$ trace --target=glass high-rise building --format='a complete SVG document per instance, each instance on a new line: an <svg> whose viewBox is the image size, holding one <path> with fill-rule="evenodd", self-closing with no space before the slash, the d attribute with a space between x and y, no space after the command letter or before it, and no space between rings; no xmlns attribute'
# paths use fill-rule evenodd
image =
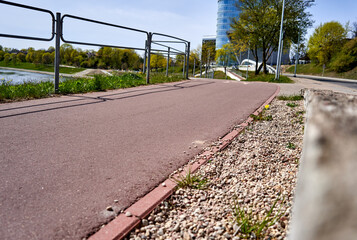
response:
<svg viewBox="0 0 357 240"><path fill-rule="evenodd" d="M240 1L236 0L218 0L218 11L217 22L216 43L216 49L220 49L223 45L228 43L229 41L227 34L227 32L231 29L230 25L231 25L232 18L238 17L240 13L236 6L236 4Z"/></svg>

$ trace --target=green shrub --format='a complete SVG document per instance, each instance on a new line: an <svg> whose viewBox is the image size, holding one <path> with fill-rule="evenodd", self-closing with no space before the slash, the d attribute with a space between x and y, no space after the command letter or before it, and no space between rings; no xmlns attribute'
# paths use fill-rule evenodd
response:
<svg viewBox="0 0 357 240"><path fill-rule="evenodd" d="M352 69L357 66L357 38L351 40L346 43L345 44L342 49L333 60L331 64L331 68L335 71L339 73L348 71Z"/></svg>

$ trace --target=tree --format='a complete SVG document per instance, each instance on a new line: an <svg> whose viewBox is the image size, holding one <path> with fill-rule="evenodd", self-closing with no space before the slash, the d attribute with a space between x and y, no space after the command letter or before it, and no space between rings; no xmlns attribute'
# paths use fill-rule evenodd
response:
<svg viewBox="0 0 357 240"><path fill-rule="evenodd" d="M227 74L226 70L228 65L229 65L229 62L235 60L234 57L233 50L234 52L233 45L230 43L223 45L222 48L217 50L216 55L216 62L220 64L224 67L226 77L227 79Z"/></svg>
<svg viewBox="0 0 357 240"><path fill-rule="evenodd" d="M315 29L314 33L310 38L308 42L308 54L311 60L312 60L316 63L322 64L326 64L330 62L333 56L339 51L340 51L346 39L348 30L342 26L339 22L332 21L321 25Z"/></svg>
<svg viewBox="0 0 357 240"><path fill-rule="evenodd" d="M352 34L352 38L357 38L357 22L354 22L352 25L352 31L351 29Z"/></svg>
<svg viewBox="0 0 357 240"><path fill-rule="evenodd" d="M216 53L216 49L215 42L213 41L207 41L203 43L202 48L202 57L201 61L207 65L210 65L211 62L215 60Z"/></svg>
<svg viewBox="0 0 357 240"><path fill-rule="evenodd" d="M8 65L10 61L10 54L9 53L5 53L4 56L4 61L5 65Z"/></svg>
<svg viewBox="0 0 357 240"><path fill-rule="evenodd" d="M337 54L334 58L331 65L332 69L337 72L345 72L350 70L357 66L357 37L353 39L345 43L345 44L342 48Z"/></svg>
<svg viewBox="0 0 357 240"><path fill-rule="evenodd" d="M13 53L10 55L10 58L14 65L17 65L17 54Z"/></svg>
<svg viewBox="0 0 357 240"><path fill-rule="evenodd" d="M256 63L256 69L255 73L258 74L263 66L264 70L264 73L267 73L267 60L269 59L273 52L277 50L279 43L280 26L282 9L282 1L274 0L240 0L237 6L241 12L239 17L234 19L231 25L232 31L229 35L231 39L234 39L233 43L242 46L247 46L251 51ZM301 36L306 34L307 28L312 25L311 14L305 11L314 4L314 0L285 0L284 21L284 29L283 27L285 45L290 42L297 43L299 34ZM262 65L258 66L259 60L259 51L262 51Z"/></svg>
<svg viewBox="0 0 357 240"><path fill-rule="evenodd" d="M297 60L295 59L296 57L297 52L300 60L301 59L305 57L307 53L305 52L307 51L306 44L304 39L300 39L299 43L297 44L292 44L291 49L290 47L290 51L294 54L292 59Z"/></svg>
<svg viewBox="0 0 357 240"><path fill-rule="evenodd" d="M17 60L20 62L25 62L26 60L26 55L22 52L21 52L17 54Z"/></svg>
<svg viewBox="0 0 357 240"><path fill-rule="evenodd" d="M152 68L157 70L159 68L164 68L166 65L166 61L165 57L161 54L157 53L151 55L150 64Z"/></svg>
<svg viewBox="0 0 357 240"><path fill-rule="evenodd" d="M44 53L42 56L42 64L49 64L53 63L51 55L51 53L47 52L48 53Z"/></svg>
<svg viewBox="0 0 357 240"><path fill-rule="evenodd" d="M3 61L4 59L5 52L1 50L0 51L0 61Z"/></svg>

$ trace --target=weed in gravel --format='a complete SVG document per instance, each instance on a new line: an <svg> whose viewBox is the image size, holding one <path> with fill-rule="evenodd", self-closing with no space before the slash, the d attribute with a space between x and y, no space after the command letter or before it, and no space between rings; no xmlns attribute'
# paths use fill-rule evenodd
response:
<svg viewBox="0 0 357 240"><path fill-rule="evenodd" d="M195 175L191 173L191 169L190 168L186 174L187 175L181 175L177 178L173 177L172 178L177 185L177 188L189 188L202 190L206 188L207 183L207 179L200 177L202 176Z"/></svg>
<svg viewBox="0 0 357 240"><path fill-rule="evenodd" d="M299 106L295 103L290 103L290 102L285 105L292 108L293 108L297 106Z"/></svg>
<svg viewBox="0 0 357 240"><path fill-rule="evenodd" d="M297 117L297 122L296 120L297 123L304 124L304 120L302 116L298 116L300 117Z"/></svg>
<svg viewBox="0 0 357 240"><path fill-rule="evenodd" d="M251 215L253 215L252 211L247 210L240 208L239 204L236 202L233 208L234 220L239 225L234 235L236 235L239 231L243 236L245 238L260 239L263 237L262 234L265 229L275 224L277 220L281 218L286 212L282 212L282 203L284 202L284 198L281 202L280 208L276 214L273 214L273 211L280 198L277 198L272 206L268 212L267 212L265 217L261 220L257 220Z"/></svg>
<svg viewBox="0 0 357 240"><path fill-rule="evenodd" d="M287 101L299 101L304 99L304 97L300 95L292 95L288 96L278 96L278 100Z"/></svg>
<svg viewBox="0 0 357 240"><path fill-rule="evenodd" d="M296 149L296 145L295 147L294 143L288 142L287 147L288 149L292 149L292 150Z"/></svg>
<svg viewBox="0 0 357 240"><path fill-rule="evenodd" d="M257 115L251 114L250 117L255 121L272 121L273 119L272 115L265 115L265 109Z"/></svg>
<svg viewBox="0 0 357 240"><path fill-rule="evenodd" d="M299 118L300 117L302 117L305 113L305 111L297 111L295 114L295 116Z"/></svg>

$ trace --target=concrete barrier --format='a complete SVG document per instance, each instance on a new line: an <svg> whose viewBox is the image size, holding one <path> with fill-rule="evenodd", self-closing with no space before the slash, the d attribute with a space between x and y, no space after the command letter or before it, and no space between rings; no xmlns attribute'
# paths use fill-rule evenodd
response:
<svg viewBox="0 0 357 240"><path fill-rule="evenodd" d="M327 91L307 90L305 94L305 101L307 112L307 119L304 140L304 144L293 210L293 214L289 239L294 240L330 240L334 239L353 240L357 239L357 96L349 95Z"/></svg>

